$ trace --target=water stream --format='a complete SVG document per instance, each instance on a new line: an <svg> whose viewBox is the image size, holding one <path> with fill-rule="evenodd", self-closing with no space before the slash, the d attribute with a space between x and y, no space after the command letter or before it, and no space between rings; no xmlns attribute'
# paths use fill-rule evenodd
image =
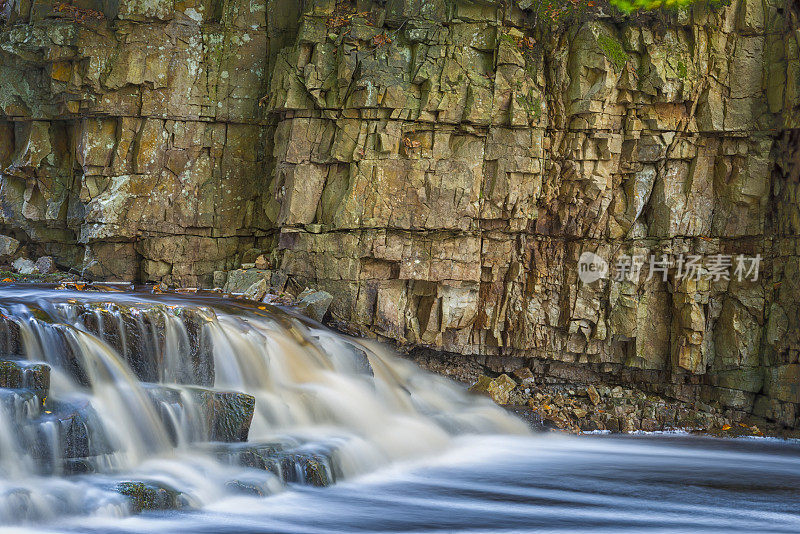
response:
<svg viewBox="0 0 800 534"><path fill-rule="evenodd" d="M627 437L530 435L525 425L486 399L468 394L461 386L422 371L374 343L348 338L274 308L224 300L215 296L57 290L28 286L0 287L0 524L14 530L81 532L420 532L424 531L515 532L546 530L686 530L799 531L800 447L793 442L704 439L686 436Z"/></svg>

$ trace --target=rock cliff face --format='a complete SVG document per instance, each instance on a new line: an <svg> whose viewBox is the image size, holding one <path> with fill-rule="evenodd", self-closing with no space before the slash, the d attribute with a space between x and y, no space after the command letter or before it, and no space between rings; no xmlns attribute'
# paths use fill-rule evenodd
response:
<svg viewBox="0 0 800 534"><path fill-rule="evenodd" d="M602 15L550 30L537 18L537 1L441 0L254 0L122 1L78 0L72 6L27 0L5 0L6 23L0 35L0 224L6 233L90 275L205 286L263 250L283 275L334 293L333 318L348 327L407 345L470 355L498 371L528 365L546 375L593 379L607 374L685 400L703 400L796 427L800 400L800 60L800 6L792 0L734 0L730 5L627 18ZM579 278L579 256L592 251L613 266L634 255L645 259L642 270L586 283ZM730 276L687 277L679 259L731 258ZM761 258L758 276L735 276L739 256ZM673 261L666 273L649 269L649 257Z"/></svg>
<svg viewBox="0 0 800 534"><path fill-rule="evenodd" d="M266 6L262 3L185 3L136 1L83 3L71 8L59 3L5 0L8 19L0 36L0 164L3 168L0 222L57 257L64 265L80 267L91 276L189 281L235 264L236 255L264 225L259 199L268 182L265 164L266 122L257 102L266 90L268 37Z"/></svg>

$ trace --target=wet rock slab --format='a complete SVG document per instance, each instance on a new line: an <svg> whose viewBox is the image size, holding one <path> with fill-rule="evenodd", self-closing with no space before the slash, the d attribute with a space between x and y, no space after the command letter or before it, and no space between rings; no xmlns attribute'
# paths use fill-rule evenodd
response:
<svg viewBox="0 0 800 534"><path fill-rule="evenodd" d="M200 438L204 441L235 442L247 441L250 426L255 408L255 397L244 393L214 390L192 386L174 387L157 384L146 384L146 391L165 424L174 434L173 421L164 411L164 404L176 407L191 416L195 410L201 420L194 423L205 432Z"/></svg>
<svg viewBox="0 0 800 534"><path fill-rule="evenodd" d="M2 360L0 363L0 388L15 389L27 389L35 393L41 398L46 397L50 386L50 368L47 364L31 362L22 360Z"/></svg>
<svg viewBox="0 0 800 534"><path fill-rule="evenodd" d="M49 400L45 404L41 416L31 422L25 434L33 438L29 443L29 454L46 462L68 459L85 459L97 457L116 452L105 432L102 422L92 405L87 401L73 401L69 402ZM52 470L58 466L49 465Z"/></svg>
<svg viewBox="0 0 800 534"><path fill-rule="evenodd" d="M96 302L73 308L86 330L98 336L121 354L140 380L148 382L167 380L180 384L211 386L214 380L214 359L209 345L203 337L204 328L209 320L202 309L188 307L160 306L140 307L122 304ZM173 342L188 354L188 358L182 359L177 368L172 367L165 361L168 321L173 329ZM174 374L166 377L167 370Z"/></svg>
<svg viewBox="0 0 800 534"><path fill-rule="evenodd" d="M171 510L175 510L183 508L185 504L185 499L182 493L162 483L139 481L125 481L117 484L115 489L119 493L128 498L131 513L140 513L144 511Z"/></svg>
<svg viewBox="0 0 800 534"><path fill-rule="evenodd" d="M322 487L333 484L341 475L337 464L335 447L310 444L301 444L293 440L264 443L251 443L214 448L213 452L217 457L226 462L251 468L269 471L285 483L292 483Z"/></svg>

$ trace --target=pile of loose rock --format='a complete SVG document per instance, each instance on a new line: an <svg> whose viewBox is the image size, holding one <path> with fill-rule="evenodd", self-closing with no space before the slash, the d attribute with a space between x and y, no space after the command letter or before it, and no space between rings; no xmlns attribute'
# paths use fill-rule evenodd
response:
<svg viewBox="0 0 800 534"><path fill-rule="evenodd" d="M475 392L487 395L498 404L516 408L523 407L532 412L544 428L574 433L593 431L622 432L684 430L724 435L763 435L763 431L756 426L732 420L715 408L701 403L686 403L619 386L583 384L539 384L529 368L521 368L508 375L502 374L494 378L484 375L477 380L470 389Z"/></svg>
<svg viewBox="0 0 800 534"><path fill-rule="evenodd" d="M215 290L227 296L282 306L287 306L312 319L321 322L327 317L329 308L333 301L333 296L328 293L297 285L285 274L278 270L272 270L266 256L259 254L252 257L252 261L242 262L242 268L230 271L217 271L214 276ZM134 288L133 282L100 282L80 281L77 275L59 271L54 258L47 256L40 256L35 262L28 258L31 254L17 239L0 234L0 282L40 282L61 283L56 289L72 289L92 291L101 291L113 288L119 290ZM199 288L182 287L170 289L166 284L158 283L151 288L152 293L159 293L173 291L181 293L200 292Z"/></svg>
<svg viewBox="0 0 800 534"><path fill-rule="evenodd" d="M299 312L319 322L324 320L333 301L333 296L326 292L293 284L287 275L281 271L271 269L266 257L260 254L253 262L243 263L241 269L215 272L214 281L216 288L226 294L254 301L278 305L290 306Z"/></svg>
<svg viewBox="0 0 800 534"><path fill-rule="evenodd" d="M73 276L67 273L60 272L53 257L49 256L41 256L34 260L29 259L30 252L25 249L18 240L10 236L0 235L0 278L18 281L59 281Z"/></svg>

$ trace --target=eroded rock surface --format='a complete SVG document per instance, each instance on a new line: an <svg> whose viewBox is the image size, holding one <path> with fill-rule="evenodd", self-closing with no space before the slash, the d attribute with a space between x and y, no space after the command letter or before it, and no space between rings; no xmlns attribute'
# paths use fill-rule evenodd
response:
<svg viewBox="0 0 800 534"><path fill-rule="evenodd" d="M797 188L800 183L800 40L797 4L788 0L737 0L713 10L701 3L689 10L629 19L603 17L544 33L531 3L457 0L319 1L260 0L195 3L131 2L81 4L103 14L74 21L47 3L16 2L0 37L0 165L0 231L32 242L61 265L77 267L89 276L194 285L224 283L224 272L263 257L243 291L260 280L272 288L275 273L334 295L330 313L338 325L403 344L471 355L498 373L528 364L539 373L612 376L624 382L647 384L674 398L709 402L797 427L800 398L800 307ZM682 255L761 257L759 277L686 279L673 264L664 279L648 266L620 280L580 281L577 260L588 251L614 265L630 255L675 260Z"/></svg>
<svg viewBox="0 0 800 534"><path fill-rule="evenodd" d="M237 253L265 227L256 205L268 178L265 166L266 116L257 106L266 89L268 28L265 2L191 2L178 5L160 0L105 2L90 1L77 3L77 11L60 8L60 2L10 2L12 9L0 35L0 166L2 173L0 225L20 232L61 264L80 268L86 276L103 279L147 279L187 285L210 284L213 270L235 267Z"/></svg>

